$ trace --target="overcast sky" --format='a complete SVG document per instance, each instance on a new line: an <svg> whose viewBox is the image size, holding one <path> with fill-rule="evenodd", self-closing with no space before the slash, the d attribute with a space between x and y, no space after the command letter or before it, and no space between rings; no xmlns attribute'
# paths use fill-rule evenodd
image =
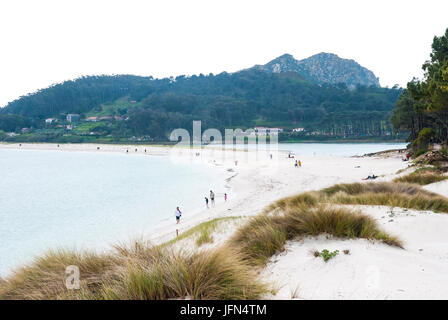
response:
<svg viewBox="0 0 448 320"><path fill-rule="evenodd" d="M404 85L414 76L422 76L421 65L429 56L433 35L442 35L448 26L448 0L415 1L411 0L335 1L296 1L204 0L117 1L81 0L0 0L0 107L20 96L55 83L85 75L102 74L133 74L160 77L209 73L231 72L263 63L287 52L299 59L321 52L332 52L344 58L353 59L374 72L383 86Z"/></svg>

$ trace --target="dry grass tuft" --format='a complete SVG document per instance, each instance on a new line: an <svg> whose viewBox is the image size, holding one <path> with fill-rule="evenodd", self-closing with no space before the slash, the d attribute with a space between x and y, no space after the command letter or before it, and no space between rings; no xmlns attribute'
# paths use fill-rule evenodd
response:
<svg viewBox="0 0 448 320"><path fill-rule="evenodd" d="M399 207L418 210L430 210L436 212L448 213L448 199L444 197L420 188L418 185L414 184L391 182L382 182L378 183L363 183L339 184L322 190L321 197L323 202L327 202L341 204L374 205L381 205L395 207Z"/></svg>
<svg viewBox="0 0 448 320"><path fill-rule="evenodd" d="M31 265L24 267L13 273L13 275L6 279L0 289L0 299L62 299L74 296L87 297L98 289L102 280L109 274L112 267L116 262L113 256L109 256L97 255L93 253L87 252L80 253L63 250L51 251L43 256L36 259ZM80 283L80 289L75 292L67 291L65 285L66 273L66 267L71 265L76 265L83 276Z"/></svg>
<svg viewBox="0 0 448 320"><path fill-rule="evenodd" d="M271 216L265 215L254 217L244 226L238 230L228 243L229 247L239 248L246 260L253 265L264 265L269 259L273 255L284 250L284 246L287 240L293 239L297 237L308 236L315 236L321 234L329 234L336 237L353 238L362 238L381 241L389 245L396 246L402 248L402 244L399 239L388 234L381 230L373 219L357 211L353 211L346 208L339 208L320 205L316 207L299 207L294 209L284 201L279 203L284 207L289 209L282 215Z"/></svg>
<svg viewBox="0 0 448 320"><path fill-rule="evenodd" d="M403 183L412 183L420 185L427 185L433 183L442 181L447 179L448 177L439 174L439 173L431 171L416 171L410 174L394 179L394 182Z"/></svg>
<svg viewBox="0 0 448 320"><path fill-rule="evenodd" d="M141 243L136 243L133 247L116 247L115 254L108 256L102 256L89 253L76 253L66 252L50 253L39 259L30 266L24 268L7 279L0 291L0 299L180 299L188 296L194 299L258 299L267 292L267 287L259 282L254 271L242 257L241 254L228 248L222 248L211 251L202 251L197 253L179 252L172 251L165 248L154 247ZM65 268L69 265L75 265L80 268L81 290L68 290L65 286Z"/></svg>

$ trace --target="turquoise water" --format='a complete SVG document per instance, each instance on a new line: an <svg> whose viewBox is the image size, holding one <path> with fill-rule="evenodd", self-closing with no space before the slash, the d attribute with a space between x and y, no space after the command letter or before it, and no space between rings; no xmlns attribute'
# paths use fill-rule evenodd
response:
<svg viewBox="0 0 448 320"><path fill-rule="evenodd" d="M203 198L212 188L217 194L223 192L224 185L223 180L214 169L203 165L186 163L173 163L166 157L129 155L108 153L96 154L88 153L48 151L11 150L0 150L0 276L4 274L13 267L30 261L31 257L40 254L50 248L87 248L134 239L153 226L165 222L175 222L174 213L176 206L180 206L185 217L204 208Z"/></svg>

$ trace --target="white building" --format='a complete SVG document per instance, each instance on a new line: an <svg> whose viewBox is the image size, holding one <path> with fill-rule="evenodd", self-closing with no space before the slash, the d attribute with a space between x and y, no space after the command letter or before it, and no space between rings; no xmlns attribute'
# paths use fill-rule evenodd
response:
<svg viewBox="0 0 448 320"><path fill-rule="evenodd" d="M57 119L55 118L49 118L45 120L46 124L51 124L57 122Z"/></svg>
<svg viewBox="0 0 448 320"><path fill-rule="evenodd" d="M295 128L291 131L294 132L302 132L306 129L302 128Z"/></svg>

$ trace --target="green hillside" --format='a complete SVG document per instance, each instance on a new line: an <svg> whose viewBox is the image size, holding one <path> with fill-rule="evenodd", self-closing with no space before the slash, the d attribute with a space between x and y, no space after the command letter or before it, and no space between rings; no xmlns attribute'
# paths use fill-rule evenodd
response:
<svg viewBox="0 0 448 320"><path fill-rule="evenodd" d="M4 132L16 132L16 136L2 134L0 138L9 141L69 141L73 142L92 141L115 142L122 141L166 141L171 130L178 128L191 129L193 120L202 120L202 128L247 128L255 126L271 126L282 127L286 131L298 127L303 127L302 138L307 139L311 136L336 138L391 137L392 129L388 122L395 103L402 90L396 88L390 89L373 86L369 87L360 86L349 90L345 84L318 84L305 79L296 72L275 73L250 69L232 74L227 73L158 79L128 75L85 77L55 85L15 100L0 110L0 129ZM82 119L67 129L66 114L79 114ZM106 117L96 122L85 122L90 117ZM57 122L48 124L44 121L48 118L56 118ZM294 135L283 135L285 139L297 138ZM22 134L24 127L29 128L29 132Z"/></svg>

